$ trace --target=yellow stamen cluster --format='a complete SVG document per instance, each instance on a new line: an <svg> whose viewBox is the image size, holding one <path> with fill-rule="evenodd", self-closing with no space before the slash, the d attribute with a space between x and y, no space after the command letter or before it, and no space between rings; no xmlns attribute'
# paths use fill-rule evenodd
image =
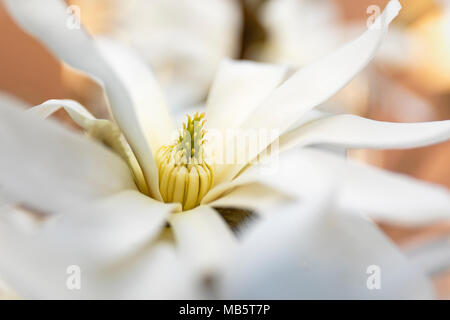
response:
<svg viewBox="0 0 450 320"><path fill-rule="evenodd" d="M159 170L159 175L160 179L159 186L162 197L164 201L170 203L177 202L182 204L183 210L189 210L199 205L206 192L211 188L213 181L213 170L211 165L207 164L203 146L206 142L204 124L205 122L203 113L196 113L192 119L189 115L186 123L184 123L177 140L174 144L162 147L157 151L156 159Z"/></svg>

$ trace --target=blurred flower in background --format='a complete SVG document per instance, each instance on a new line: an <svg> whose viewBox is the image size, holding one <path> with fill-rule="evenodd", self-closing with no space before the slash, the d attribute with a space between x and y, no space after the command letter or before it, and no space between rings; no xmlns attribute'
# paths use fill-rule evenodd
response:
<svg viewBox="0 0 450 320"><path fill-rule="evenodd" d="M253 6L256 10L260 25L264 33L264 37L247 44L244 54L246 58L265 62L286 64L298 68L318 59L326 55L348 41L354 38L363 31L366 26L361 24L354 28L340 24L339 6L328 0L269 0L267 1L253 1ZM337 112L348 112L363 115L368 105L369 85L368 71L364 70L345 88L321 107L322 110Z"/></svg>
<svg viewBox="0 0 450 320"><path fill-rule="evenodd" d="M398 40L404 42L405 46L397 65L391 65L393 71L404 73L404 77L418 86L424 91L437 94L444 94L450 92L450 2L444 0L424 1L416 1L409 2L410 10L400 17L397 29L403 38Z"/></svg>
<svg viewBox="0 0 450 320"><path fill-rule="evenodd" d="M190 106L201 102L205 98L218 64L225 57L238 57L240 46L241 14L239 2L232 0L133 0L129 1L115 0L68 0L70 4L79 6L81 13L81 21L92 35L114 38L128 44L138 52L153 68L161 85L166 89L167 96L170 97L169 103L173 108Z"/></svg>

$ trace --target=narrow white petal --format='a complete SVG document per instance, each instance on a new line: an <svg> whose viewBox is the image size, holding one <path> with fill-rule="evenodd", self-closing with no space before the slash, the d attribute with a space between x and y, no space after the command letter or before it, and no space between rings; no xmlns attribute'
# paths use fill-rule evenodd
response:
<svg viewBox="0 0 450 320"><path fill-rule="evenodd" d="M101 145L77 134L69 131L52 121L44 121L21 110L2 105L0 109L0 143L2 150L0 161L0 192L7 200L16 202L45 213L50 213L69 208L77 203L110 195L123 190L136 188L129 170L124 161Z"/></svg>
<svg viewBox="0 0 450 320"><path fill-rule="evenodd" d="M281 136L279 143L280 152L295 146L301 146L317 144L332 144L342 146L348 148L375 148L382 149L405 148L414 148L442 142L450 139L450 120L418 123L397 123L377 121L363 118L353 115L334 115L310 122Z"/></svg>
<svg viewBox="0 0 450 320"><path fill-rule="evenodd" d="M237 254L230 263L222 283L222 298L227 299L426 299L434 297L430 281L412 265L372 223L359 216L335 212L326 207L313 207L301 205L294 206L256 224L245 233ZM379 267L381 288L369 290L367 283L371 275L366 272L370 266Z"/></svg>
<svg viewBox="0 0 450 320"><path fill-rule="evenodd" d="M60 109L63 108L76 123L84 129L87 129L87 122L90 120L95 120L95 117L83 106L77 102L72 100L64 99L65 100L52 99L32 108L27 112L37 115L43 118L47 118L48 117Z"/></svg>
<svg viewBox="0 0 450 320"><path fill-rule="evenodd" d="M169 221L174 233L177 242L177 246L181 256L190 266L199 272L212 273L218 271L226 260L236 247L236 239L231 230L221 216L213 209L207 206L200 206L190 211L172 215Z"/></svg>
<svg viewBox="0 0 450 320"><path fill-rule="evenodd" d="M273 91L277 87L281 84L287 75L288 71L288 67L245 61L237 61L226 59L220 65L208 97L206 110L208 122L207 123L208 127L219 130L225 129L238 128L244 121Z"/></svg>
<svg viewBox="0 0 450 320"><path fill-rule="evenodd" d="M152 194L156 199L161 199L158 186L158 173L148 138L151 134L158 135L157 128L150 128L145 125L156 121L139 118L144 114L149 114L145 109L155 108L155 115L160 115L169 111L164 111L165 106L161 105L160 94L155 86L155 82L150 72L139 70L136 80L132 78L136 70L131 71L124 80L123 65L111 64L111 62L117 62L117 58L105 57L102 51L92 38L88 36L82 28L72 28L67 25L69 19L64 2L57 0L47 0L44 5L41 1L6 0L5 4L14 19L27 31L48 46L53 53L71 66L101 79L104 83L114 117L134 151L143 171ZM141 100L148 95L140 90L147 90L156 96L154 104L152 100L146 101ZM131 80L140 84L130 91ZM129 62L129 66L134 66L139 63ZM130 58L132 54L127 54L126 59ZM123 50L118 53L113 54L122 54Z"/></svg>
<svg viewBox="0 0 450 320"><path fill-rule="evenodd" d="M375 24L358 38L329 55L303 67L279 87L257 108L251 113L243 124L241 129L250 129L263 128L269 131L277 131L279 135L283 134L304 114L333 96L358 74L372 59L383 40L387 32L389 24L402 8L398 0L391 0ZM231 173L229 172L217 181L221 182L233 178L245 165L235 165ZM257 148L252 148L251 160L271 143L269 139L264 143L259 143ZM230 171L230 167L222 170ZM272 141L277 138L274 136Z"/></svg>
<svg viewBox="0 0 450 320"><path fill-rule="evenodd" d="M342 88L370 62L385 37L390 23L400 10L401 6L397 0L391 0L386 7L382 15L377 19L379 23L374 25L358 38L329 55L300 69L282 85L258 108L250 115L245 126L251 128L268 127L284 130L307 111L322 103L336 93Z"/></svg>

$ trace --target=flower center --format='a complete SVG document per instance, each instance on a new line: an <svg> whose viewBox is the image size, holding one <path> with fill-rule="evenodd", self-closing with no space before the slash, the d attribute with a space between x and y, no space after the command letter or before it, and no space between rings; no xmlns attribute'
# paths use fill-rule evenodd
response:
<svg viewBox="0 0 450 320"><path fill-rule="evenodd" d="M206 156L204 150L204 145L206 141L204 138L206 131L204 128L204 113L200 114L196 113L193 118L187 115L187 120L183 125L178 138L174 144L161 147L158 151L156 157L156 161L158 166L160 179L159 186L163 200L170 203L177 202L181 204L184 210L189 210L199 205L201 200L211 187L213 182L213 169L211 165L206 162Z"/></svg>

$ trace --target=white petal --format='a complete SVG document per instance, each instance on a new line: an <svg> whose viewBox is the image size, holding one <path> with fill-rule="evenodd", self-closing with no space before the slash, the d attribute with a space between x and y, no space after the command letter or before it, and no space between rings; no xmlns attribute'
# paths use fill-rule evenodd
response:
<svg viewBox="0 0 450 320"><path fill-rule="evenodd" d="M443 234L438 237L432 237L435 239L420 240L407 249L407 254L410 260L426 273L437 277L440 274L445 274L450 268L450 238L448 234L447 235Z"/></svg>
<svg viewBox="0 0 450 320"><path fill-rule="evenodd" d="M378 18L376 23L360 37L327 56L302 68L298 71L271 94L256 110L251 113L243 124L241 129L250 129L263 128L268 131L277 131L279 135L283 134L286 130L308 111L324 102L335 94L351 80L371 61L382 42L388 28L389 24L398 13L401 7L400 3L396 0L391 0L386 7L382 15ZM255 155L250 155L248 159L252 159L272 142L268 139L265 143L260 143L251 151ZM246 164L234 166L233 173L220 178L220 182L232 178ZM274 136L272 141L277 138Z"/></svg>
<svg viewBox="0 0 450 320"><path fill-rule="evenodd" d="M33 106L17 97L6 92L0 90L0 101L2 105L6 105L13 106L17 108L19 108L26 109L32 107L30 106Z"/></svg>
<svg viewBox="0 0 450 320"><path fill-rule="evenodd" d="M136 259L127 264L127 268L123 268L118 272L108 275L104 278L105 290L105 295L115 299L205 299L206 297L201 291L192 272L176 254L176 249L172 246L163 244L147 250Z"/></svg>
<svg viewBox="0 0 450 320"><path fill-rule="evenodd" d="M215 200L220 201L221 197L226 197L226 194L236 188L236 194L242 186L246 186L254 184L261 185L267 188L272 189L282 197L293 198L304 197L311 194L321 193L324 186L330 183L330 177L321 172L313 163L298 154L298 152L288 152L278 155L278 154L271 158L266 159L264 162L253 165L248 168L236 178L231 181L221 183L214 187L206 194L202 200L201 204L212 204Z"/></svg>
<svg viewBox="0 0 450 320"><path fill-rule="evenodd" d="M400 10L401 6L397 0L391 0L378 20L379 24L375 23L373 27L368 29L363 35L329 55L302 68L282 85L257 109L250 116L245 126L251 128L267 127L281 129L285 129L307 111L317 106L339 91L343 87L370 62L382 42L390 23Z"/></svg>
<svg viewBox="0 0 450 320"><path fill-rule="evenodd" d="M173 247L158 245L147 249L135 257L131 257L122 265L114 266L107 269L96 268L79 262L71 247L65 247L26 237L2 230L1 238L13 242L15 246L7 248L0 244L3 259L0 260L0 270L20 298L33 299L176 299L195 298L189 273L180 260L176 258ZM69 268L71 266L80 267L81 290L69 290L67 283L74 274Z"/></svg>
<svg viewBox="0 0 450 320"><path fill-rule="evenodd" d="M154 108L157 117L168 112L161 103L160 95L150 72L132 69L124 79L123 63L129 63L128 67L140 66L138 62L125 61L120 65L110 63L117 62L117 55L125 54L125 49L113 53L115 58L108 56L105 61L104 53L90 37L80 28L69 28L66 7L62 1L54 0L47 0L44 5L38 1L10 1L4 1L7 8L13 17L24 29L47 45L53 53L71 66L101 79L104 83L114 117L134 151L138 159L152 194L156 199L161 199L158 186L158 171L152 155L152 151L148 139L149 135L156 136L165 132L158 132L159 126L155 128L146 127L149 121L153 124L155 120L141 119L142 114L148 114ZM147 96L143 89L155 95L155 100L143 101L143 97ZM166 118L161 117L161 126L165 125ZM126 53L126 59L131 58L131 54ZM133 90L130 90L131 80L133 84ZM136 71L137 77L132 78Z"/></svg>
<svg viewBox="0 0 450 320"><path fill-rule="evenodd" d="M177 210L176 206L164 204L143 195L135 191L126 191L98 203L80 204L68 210L68 214L46 221L31 233L15 228L0 220L0 272L11 285L22 296L34 298L86 298L143 295L145 288L150 296L156 296L159 290L142 287L140 283L142 277L154 280L167 272L163 266L160 273L157 268L147 265L144 269L135 263L158 263L157 258L145 262L140 261L147 255L147 251L153 247L151 242L159 233L165 225L168 214ZM79 292L68 290L66 286L66 280L69 276L65 271L70 264L81 267L82 290ZM129 267L140 268L135 278L127 271ZM124 292L122 286L135 288L129 292ZM160 293L164 296L165 287L161 287ZM166 275L162 280L169 281Z"/></svg>
<svg viewBox="0 0 450 320"><path fill-rule="evenodd" d="M430 282L418 271L407 260L373 224L356 215L340 214L329 209L296 205L256 224L244 236L236 256L230 263L222 282L222 298L228 299L401 299L433 298L433 294ZM368 290L367 282L371 274L367 273L368 267L375 265L381 269L381 289Z"/></svg>
<svg viewBox="0 0 450 320"><path fill-rule="evenodd" d="M166 225L169 213L181 211L178 204L168 204L157 201L136 191L129 190L106 198L94 204L86 204L83 212L79 209L68 209L67 213L72 211L77 214L65 214L48 221L44 227L40 236L50 241L61 238L60 244L74 248L72 254L77 253L78 260L93 264L107 264L119 259L125 255L131 254L142 248L158 235Z"/></svg>
<svg viewBox="0 0 450 320"><path fill-rule="evenodd" d="M76 123L84 129L87 129L87 122L90 120L95 120L95 118L87 109L77 102L72 100L67 99L63 100L52 99L30 109L28 112L32 114L38 115L43 118L47 118L55 112L62 108L63 108Z"/></svg>
<svg viewBox="0 0 450 320"><path fill-rule="evenodd" d="M6 106L0 106L0 144L3 150L0 159L0 192L6 198L45 213L50 213L69 208L77 203L92 199L97 199L124 190L136 188L129 170L125 163L118 157L104 147L86 138L65 129L52 121L44 121L22 111Z"/></svg>
<svg viewBox="0 0 450 320"><path fill-rule="evenodd" d="M300 170L308 170L310 175L319 174L326 175L338 183L338 203L344 208L362 212L373 218L385 220L396 223L409 224L417 224L430 223L450 219L450 193L446 188L416 180L412 178L340 158L323 152L308 150L303 150L297 164ZM302 161L304 164L302 169Z"/></svg>
<svg viewBox="0 0 450 320"><path fill-rule="evenodd" d="M151 148L154 153L162 146L172 142L171 137L175 129L169 110L164 97L156 80L146 64L137 57L133 52L113 41L103 38L96 38L96 44L107 61L112 67L123 83L135 104L135 112L145 135L150 144Z"/></svg>
<svg viewBox="0 0 450 320"><path fill-rule="evenodd" d="M18 297L16 293L0 278L0 300L6 300L17 299Z"/></svg>
<svg viewBox="0 0 450 320"><path fill-rule="evenodd" d="M148 188L143 173L133 152L117 126L109 120L101 119L97 119L84 107L76 101L68 100L62 100L52 99L30 109L28 112L45 118L62 108L68 113L71 118L93 138L103 143L109 147L125 160L133 174L136 184L141 192L148 194Z"/></svg>
<svg viewBox="0 0 450 320"><path fill-rule="evenodd" d="M377 148L382 149L405 148L412 148L424 146L444 141L450 139L450 120L418 123L397 123L377 121L363 118L353 115L336 115L323 118L306 124L286 133L280 137L279 146L281 151L288 149L295 146L302 146L316 144L333 144L349 148Z"/></svg>
<svg viewBox="0 0 450 320"><path fill-rule="evenodd" d="M169 221L174 233L177 242L177 246L181 256L192 268L202 273L212 273L216 272L223 266L223 262L226 260L236 247L236 239L231 230L221 216L213 209L207 206L201 206L192 210L178 214L172 215Z"/></svg>
<svg viewBox="0 0 450 320"><path fill-rule="evenodd" d="M207 102L207 123L208 127L220 130L224 129L237 128L241 125L251 112L253 112L270 94L275 88L281 84L287 75L288 71L288 67L245 61L227 60L223 61L220 65L210 91Z"/></svg>
<svg viewBox="0 0 450 320"><path fill-rule="evenodd" d="M431 223L450 219L450 193L445 188L419 181L415 179L357 163L329 153L311 149L304 149L286 152L273 158L268 164L255 165L245 171L232 181L220 184L210 190L202 200L202 204L210 204L234 188L257 183L277 190L277 192L291 198L307 199L321 193L323 189L330 185L336 185L337 203L345 209L349 209L353 212L361 212L371 217L396 223L411 224Z"/></svg>
<svg viewBox="0 0 450 320"><path fill-rule="evenodd" d="M294 199L288 195L275 189L261 183L250 183L235 187L236 188L230 192L207 204L215 208L234 208L250 210L257 214L263 214L270 213L275 208L285 203L288 203Z"/></svg>

